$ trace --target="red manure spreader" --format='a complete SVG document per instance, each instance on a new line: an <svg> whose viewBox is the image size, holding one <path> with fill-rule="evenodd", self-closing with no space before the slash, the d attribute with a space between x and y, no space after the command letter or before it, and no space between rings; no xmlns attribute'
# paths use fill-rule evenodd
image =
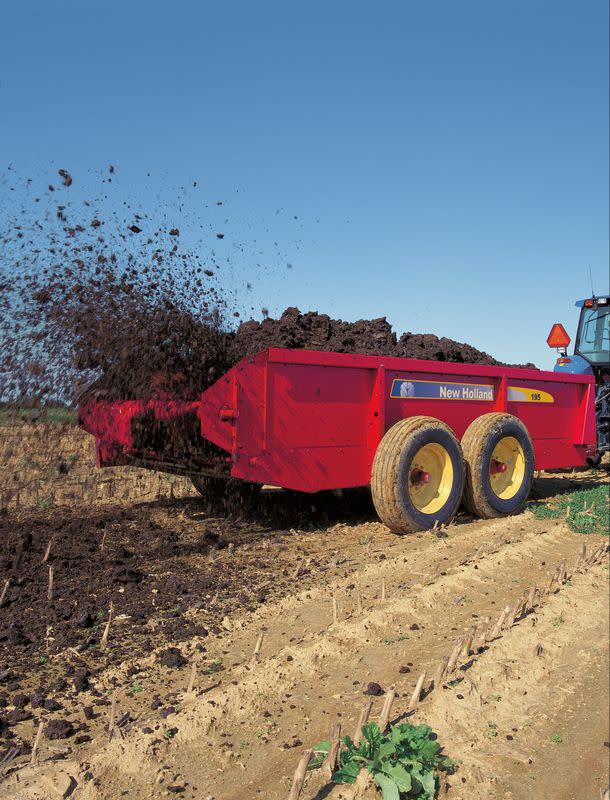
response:
<svg viewBox="0 0 610 800"><path fill-rule="evenodd" d="M582 466L597 456L595 376L443 362L287 349L268 349L238 363L196 399L187 401L165 396L115 402L91 396L79 407L79 424L96 437L98 466L134 465L191 476L199 491L218 479L240 480L253 486L268 485L306 492L370 486L374 505L382 522L399 535L451 521L461 502L474 514L488 519L520 512L528 497L535 470Z"/></svg>

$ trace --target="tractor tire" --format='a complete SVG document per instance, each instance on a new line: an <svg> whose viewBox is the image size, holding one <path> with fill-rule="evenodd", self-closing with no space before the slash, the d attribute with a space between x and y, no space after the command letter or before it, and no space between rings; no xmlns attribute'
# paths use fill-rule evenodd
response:
<svg viewBox="0 0 610 800"><path fill-rule="evenodd" d="M489 413L476 418L466 431L461 441L464 456L466 477L464 496L464 505L474 515L487 519L517 514L522 511L529 496L534 475L534 454L532 442L527 429L519 419L507 413Z"/></svg>
<svg viewBox="0 0 610 800"><path fill-rule="evenodd" d="M374 506L380 518L394 533L403 534L430 529L437 523L449 523L454 516L461 501L464 480L463 459L460 445L452 430L440 420L425 416L417 416L400 420L386 432L379 445L374 458L371 481L371 489Z"/></svg>

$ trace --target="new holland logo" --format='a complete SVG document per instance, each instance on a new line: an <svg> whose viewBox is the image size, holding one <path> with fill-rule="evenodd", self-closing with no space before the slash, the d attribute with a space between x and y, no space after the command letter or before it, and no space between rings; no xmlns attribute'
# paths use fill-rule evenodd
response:
<svg viewBox="0 0 610 800"><path fill-rule="evenodd" d="M390 397L400 399L460 400L489 402L494 400L494 389L493 385L466 383L453 383L405 379L394 379L391 386ZM507 402L554 403L554 397L550 393L537 389L522 387L507 387Z"/></svg>
<svg viewBox="0 0 610 800"><path fill-rule="evenodd" d="M494 401L494 390L492 385L478 384L452 383L414 380L406 379L393 379L390 396L394 398L462 400L477 401Z"/></svg>

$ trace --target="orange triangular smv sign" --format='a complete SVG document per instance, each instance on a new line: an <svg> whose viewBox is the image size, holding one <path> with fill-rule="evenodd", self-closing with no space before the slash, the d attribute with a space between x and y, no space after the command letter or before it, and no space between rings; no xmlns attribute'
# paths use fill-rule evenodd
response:
<svg viewBox="0 0 610 800"><path fill-rule="evenodd" d="M547 343L550 348L563 348L568 346L571 340L570 337L561 323L554 323L547 339Z"/></svg>

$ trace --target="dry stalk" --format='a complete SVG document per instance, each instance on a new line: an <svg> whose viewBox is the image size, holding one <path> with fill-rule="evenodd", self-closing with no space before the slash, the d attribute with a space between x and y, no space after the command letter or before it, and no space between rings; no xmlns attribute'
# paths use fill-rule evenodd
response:
<svg viewBox="0 0 610 800"><path fill-rule="evenodd" d="M102 553L104 552L106 536L107 534L107 530L105 529L103 533L100 545L100 550Z"/></svg>
<svg viewBox="0 0 610 800"><path fill-rule="evenodd" d="M593 557L591 561L591 566L598 562L606 553L607 549L606 545L602 545L596 552Z"/></svg>
<svg viewBox="0 0 610 800"><path fill-rule="evenodd" d="M47 593L48 601L51 602L53 601L53 590L54 574L54 570L53 566L48 566L48 591Z"/></svg>
<svg viewBox="0 0 610 800"><path fill-rule="evenodd" d="M105 650L107 643L113 616L113 605L112 600L109 607L109 616L102 635L99 645L101 651Z"/></svg>
<svg viewBox="0 0 610 800"><path fill-rule="evenodd" d="M332 601L332 608L333 620L333 624L337 624L338 622L338 610L336 597L333 594Z"/></svg>
<svg viewBox="0 0 610 800"><path fill-rule="evenodd" d="M362 614L362 606L360 590L358 586L356 586L356 603L358 616Z"/></svg>
<svg viewBox="0 0 610 800"><path fill-rule="evenodd" d="M452 674L455 668L462 650L463 644L463 639L461 638L456 642L452 651L449 657L445 675L448 676Z"/></svg>
<svg viewBox="0 0 610 800"><path fill-rule="evenodd" d="M583 566L584 570L590 568L595 562L600 552L600 548L598 548L594 551L593 551L585 562Z"/></svg>
<svg viewBox="0 0 610 800"><path fill-rule="evenodd" d="M257 659L259 658L262 645L264 637L264 632L261 631L257 639L254 650L253 655L254 658Z"/></svg>
<svg viewBox="0 0 610 800"><path fill-rule="evenodd" d="M299 561L293 573L292 578L294 579L298 578L303 567L305 563L305 558L304 558Z"/></svg>
<svg viewBox="0 0 610 800"><path fill-rule="evenodd" d="M506 606L500 615L497 621L491 630L488 637L488 641L492 640L496 638L500 635L506 619L510 611L510 607Z"/></svg>
<svg viewBox="0 0 610 800"><path fill-rule="evenodd" d="M116 689L112 692L111 704L110 717L108 729L108 737L109 741L111 740L114 732L115 723L116 715Z"/></svg>
<svg viewBox="0 0 610 800"><path fill-rule="evenodd" d="M7 600L9 590L11 583L11 579L9 578L5 580L5 582L2 591L0 595L0 608L4 606Z"/></svg>
<svg viewBox="0 0 610 800"><path fill-rule="evenodd" d="M513 605L510 609L509 613L506 618L505 625L506 629L510 629L513 625L518 614L520 608L523 601L520 597Z"/></svg>
<svg viewBox="0 0 610 800"><path fill-rule="evenodd" d="M534 608L535 599L537 591L537 586L532 586L529 591L526 602L526 610Z"/></svg>
<svg viewBox="0 0 610 800"><path fill-rule="evenodd" d="M313 755L314 750L310 749L302 754L294 774L288 800L297 800L300 796L309 763Z"/></svg>
<svg viewBox="0 0 610 800"><path fill-rule="evenodd" d="M195 682L197 673L197 667L196 663L192 663L189 680L187 689L187 693L190 694L193 692Z"/></svg>
<svg viewBox="0 0 610 800"><path fill-rule="evenodd" d="M381 582L381 601L385 601L386 599L386 584L385 579L386 578L382 577Z"/></svg>
<svg viewBox="0 0 610 800"><path fill-rule="evenodd" d="M419 703L421 697L421 693L423 688L426 677L426 673L424 670L420 675L410 700L409 704L408 709L411 710Z"/></svg>
<svg viewBox="0 0 610 800"><path fill-rule="evenodd" d="M442 683L449 661L449 657L445 656L438 666L433 680L435 689L441 687Z"/></svg>
<svg viewBox="0 0 610 800"><path fill-rule="evenodd" d="M41 738L43 731L44 726L44 722L41 717L39 723L36 735L31 752L30 765L34 765L38 763L38 751Z"/></svg>
<svg viewBox="0 0 610 800"><path fill-rule="evenodd" d="M50 538L45 551L43 558L43 563L45 563L48 561L50 554L53 542L53 538Z"/></svg>
<svg viewBox="0 0 610 800"><path fill-rule="evenodd" d="M331 734L329 750L327 755L323 763L322 767L328 778L330 780L337 764L340 745L341 729L341 721L337 721L334 726Z"/></svg>
<svg viewBox="0 0 610 800"><path fill-rule="evenodd" d="M523 592L519 605L517 614L515 619L520 619L525 613L527 609L528 592Z"/></svg>
<svg viewBox="0 0 610 800"><path fill-rule="evenodd" d="M488 615L481 624L479 631L475 639L473 646L473 650L477 652L485 646L491 622L491 619Z"/></svg>
<svg viewBox="0 0 610 800"><path fill-rule="evenodd" d="M378 723L378 727L382 733L387 729L391 711L391 707L396 696L395 685L392 683L385 697L384 702Z"/></svg>
<svg viewBox="0 0 610 800"><path fill-rule="evenodd" d="M472 645L476 631L476 626L472 626L469 632L466 637L463 648L463 652L465 657L469 657L471 653L472 649Z"/></svg>
<svg viewBox="0 0 610 800"><path fill-rule="evenodd" d="M545 594L549 595L554 592L555 588L555 583L559 580L560 576L561 568L559 565L555 570L548 584Z"/></svg>
<svg viewBox="0 0 610 800"><path fill-rule="evenodd" d="M373 700L369 700L362 708L359 716L352 740L357 747L362 737L362 726L367 724L373 704Z"/></svg>

